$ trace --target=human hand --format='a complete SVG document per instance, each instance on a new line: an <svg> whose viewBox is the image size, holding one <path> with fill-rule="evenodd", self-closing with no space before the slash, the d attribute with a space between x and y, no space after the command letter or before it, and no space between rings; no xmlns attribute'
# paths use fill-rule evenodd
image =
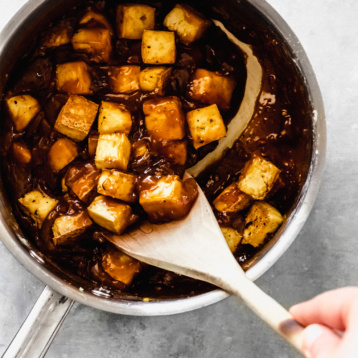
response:
<svg viewBox="0 0 358 358"><path fill-rule="evenodd" d="M297 321L306 327L303 334L303 350L307 358L358 358L358 287L347 287L326 292L317 296L309 301L301 303L291 307L290 312Z"/></svg>

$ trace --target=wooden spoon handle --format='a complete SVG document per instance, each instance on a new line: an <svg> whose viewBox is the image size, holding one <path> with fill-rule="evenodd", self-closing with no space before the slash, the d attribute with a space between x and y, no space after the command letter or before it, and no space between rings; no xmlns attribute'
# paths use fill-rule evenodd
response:
<svg viewBox="0 0 358 358"><path fill-rule="evenodd" d="M264 292L255 284L245 276L241 275L235 286L231 285L231 287L224 287L228 292L241 298L251 310L257 314L260 318L273 328L276 332L290 343L302 353L302 343L304 327L297 322L287 310L271 297Z"/></svg>

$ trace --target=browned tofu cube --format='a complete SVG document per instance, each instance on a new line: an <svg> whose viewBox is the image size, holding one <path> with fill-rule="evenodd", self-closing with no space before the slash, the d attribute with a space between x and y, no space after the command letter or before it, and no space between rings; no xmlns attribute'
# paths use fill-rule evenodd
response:
<svg viewBox="0 0 358 358"><path fill-rule="evenodd" d="M98 182L97 190L99 194L108 196L131 203L136 200L135 188L136 180L136 175L124 173L116 170L103 170Z"/></svg>
<svg viewBox="0 0 358 358"><path fill-rule="evenodd" d="M98 132L101 134L115 133L116 132L123 133L128 135L130 133L132 125L132 120L130 111L128 110L121 104L111 102L107 102L103 101L100 106L98 120Z"/></svg>
<svg viewBox="0 0 358 358"><path fill-rule="evenodd" d="M126 4L122 5L118 5L117 10L117 19L116 17L118 37L123 38L137 40L142 39L143 31L147 29L153 29L155 25L155 8L151 7L147 5L139 4Z"/></svg>
<svg viewBox="0 0 358 358"><path fill-rule="evenodd" d="M81 200L87 203L95 192L100 174L100 171L91 163L77 163L72 165L68 170L65 176L65 186L71 189L74 194Z"/></svg>
<svg viewBox="0 0 358 358"><path fill-rule="evenodd" d="M195 180L192 179L182 180L177 175L168 175L155 180L153 178L148 186L145 184L140 187L139 198L139 202L151 219L151 220L156 221L176 220L185 216L189 211L196 199L198 193Z"/></svg>
<svg viewBox="0 0 358 358"><path fill-rule="evenodd" d="M181 140L185 135L185 130L184 115L182 111L182 106L180 100L175 96L169 97L157 98L148 100L143 103L143 110L145 117L145 124L148 131L152 138L159 140Z"/></svg>
<svg viewBox="0 0 358 358"><path fill-rule="evenodd" d="M136 91L140 89L139 84L140 66L128 65L129 66L111 67L109 71L109 85L113 93L131 93Z"/></svg>
<svg viewBox="0 0 358 358"><path fill-rule="evenodd" d="M97 196L89 206L87 209L90 216L95 223L104 228L115 233L120 234L124 232L127 227L132 223L132 210L130 206L117 201L111 198L103 196Z"/></svg>
<svg viewBox="0 0 358 358"><path fill-rule="evenodd" d="M130 285L136 275L140 272L142 268L142 264L137 260L125 254L118 250L112 250L103 255L102 260L102 266L105 272L109 275L114 279L118 281L123 282L126 286Z"/></svg>
<svg viewBox="0 0 358 358"><path fill-rule="evenodd" d="M213 103L213 105L207 107L201 108L191 111L187 113L187 121L190 133L193 140L193 145L195 149L197 149L213 141L218 140L226 135L226 128L217 105Z"/></svg>
<svg viewBox="0 0 358 358"><path fill-rule="evenodd" d="M253 247L257 247L261 245L264 241L268 234L274 233L283 222L283 218L276 208L265 202L255 202L251 208L246 218L246 223L242 243L252 245Z"/></svg>
<svg viewBox="0 0 358 358"><path fill-rule="evenodd" d="M242 237L242 236L238 231L233 228L229 227L220 227L221 230L226 241L231 252L234 253L237 249L237 248L241 241Z"/></svg>
<svg viewBox="0 0 358 358"><path fill-rule="evenodd" d="M23 196L18 200L25 214L29 216L36 222L40 228L50 212L55 208L57 204L57 200L50 197L38 190L33 191L29 192Z"/></svg>
<svg viewBox="0 0 358 358"><path fill-rule="evenodd" d="M214 72L209 71L204 69L197 69L194 74L189 85L187 95L189 99L205 104L216 104L220 109L227 110L229 109L233 92L236 86L236 82L233 78L226 76L219 75Z"/></svg>
<svg viewBox="0 0 358 358"><path fill-rule="evenodd" d="M111 31L106 28L81 28L73 35L71 42L73 47L75 51L84 52L88 54L90 59L91 60L98 63L102 63L103 62L108 63L110 59L112 54Z"/></svg>
<svg viewBox="0 0 358 358"><path fill-rule="evenodd" d="M98 105L95 103L84 98L86 97L71 95L65 105L62 108L57 118L54 128L59 132L65 135L78 142L84 140L88 134L95 119L97 114L98 109Z"/></svg>
<svg viewBox="0 0 358 358"><path fill-rule="evenodd" d="M75 159L78 155L78 149L76 144L71 140L67 138L61 138L54 143L51 147L48 153L48 162L51 168L56 172L60 171L62 169Z"/></svg>
<svg viewBox="0 0 358 358"><path fill-rule="evenodd" d="M280 173L280 171L274 164L269 161L257 156L253 158L248 162L247 162L239 179L238 184L239 189L243 192L249 195L256 200L263 200L267 194L272 188Z"/></svg>
<svg viewBox="0 0 358 358"><path fill-rule="evenodd" d="M174 164L180 165L184 165L186 163L187 155L187 144L184 140L184 142L176 141L166 141L168 142L163 142L161 147L159 150L160 155L164 157L168 160Z"/></svg>
<svg viewBox="0 0 358 358"><path fill-rule="evenodd" d="M55 245L69 245L74 243L76 239L86 231L92 224L92 222L87 212L81 212L74 215L64 215L56 218L52 227L53 235L53 241Z"/></svg>
<svg viewBox="0 0 358 358"><path fill-rule="evenodd" d="M140 72L139 81L140 87L142 91L149 92L153 92L159 95L164 95L169 82L172 69L165 67L147 67Z"/></svg>
<svg viewBox="0 0 358 358"><path fill-rule="evenodd" d="M196 41L201 38L209 26L210 26L211 22L202 15L188 5L176 4L174 8L167 15L164 20L164 25L170 30L176 32L180 39L180 41L186 45L190 45L192 42Z"/></svg>
<svg viewBox="0 0 358 358"><path fill-rule="evenodd" d="M145 30L143 34L141 51L143 63L156 65L161 64L175 64L176 58L176 54L175 33L168 31L163 31Z"/></svg>
<svg viewBox="0 0 358 358"><path fill-rule="evenodd" d="M29 124L33 118L37 115L40 110L40 105L37 100L30 95L19 95L10 98L6 100L7 107L11 118L15 126L16 131L23 131Z"/></svg>
<svg viewBox="0 0 358 358"><path fill-rule="evenodd" d="M97 27L103 27L109 30L110 31L110 35L113 35L113 30L111 25L107 18L102 14L90 10L83 16L79 22L80 25L88 24L89 23L93 24L94 22L101 26L94 26Z"/></svg>
<svg viewBox="0 0 358 358"><path fill-rule="evenodd" d="M98 169L118 169L126 171L129 162L131 150L131 145L129 140L125 134L121 133L116 133L112 134L100 134L98 140L95 159L95 163Z"/></svg>
<svg viewBox="0 0 358 358"><path fill-rule="evenodd" d="M59 92L64 92L70 94L91 94L92 92L90 88L91 86L91 77L89 73L87 64L81 60L76 62L70 62L57 65L56 74L56 87Z"/></svg>
<svg viewBox="0 0 358 358"><path fill-rule="evenodd" d="M253 199L248 195L242 192L238 187L237 183L235 181L222 191L219 195L213 202L216 209L221 212L237 212L245 209L251 204Z"/></svg>
<svg viewBox="0 0 358 358"><path fill-rule="evenodd" d="M97 132L93 131L91 131L88 136L88 143L87 150L90 157L94 157L95 156L98 140L99 135Z"/></svg>
<svg viewBox="0 0 358 358"><path fill-rule="evenodd" d="M31 152L28 148L26 144L22 142L14 142L12 146L12 150L14 158L15 159L17 163L26 165L27 164L31 161L31 156L32 158Z"/></svg>
<svg viewBox="0 0 358 358"><path fill-rule="evenodd" d="M66 21L61 21L57 25L52 28L51 28L50 32L46 34L43 40L43 46L48 48L57 47L66 44L70 43L72 35L73 30L69 23Z"/></svg>

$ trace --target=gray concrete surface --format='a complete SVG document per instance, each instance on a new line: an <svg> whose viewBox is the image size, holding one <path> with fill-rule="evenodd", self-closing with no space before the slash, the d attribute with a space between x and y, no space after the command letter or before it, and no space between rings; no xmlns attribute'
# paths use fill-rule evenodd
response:
<svg viewBox="0 0 358 358"><path fill-rule="evenodd" d="M287 307L328 289L348 285L357 285L358 227L358 120L357 116L358 104L357 90L358 86L358 2L354 0L269 0L270 4L284 17L301 41L311 61L321 87L326 109L328 136L327 164L322 186L313 210L301 233L287 252L257 283L265 291ZM75 304L48 352L46 358L70 357L81 358L104 357L169 358L255 358L263 357L288 358L301 356L278 337L236 299L230 298L212 306L188 313L173 316L145 318L120 316L99 311L79 304ZM4 351L39 295L44 285L25 270L0 243L0 354ZM12 0L11 3L0 0L0 22L1 26L24 0Z"/></svg>

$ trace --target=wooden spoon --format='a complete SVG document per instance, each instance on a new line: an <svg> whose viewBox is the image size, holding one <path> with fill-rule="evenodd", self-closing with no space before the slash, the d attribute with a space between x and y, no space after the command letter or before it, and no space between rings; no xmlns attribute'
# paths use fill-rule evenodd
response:
<svg viewBox="0 0 358 358"><path fill-rule="evenodd" d="M163 224L152 224L146 221L138 228L122 235L112 235L108 239L123 252L145 263L210 283L221 288L229 293L239 297L263 320L267 323L280 335L300 351L302 351L302 334L303 328L283 307L254 284L246 275L230 251L210 206L203 192L199 189L199 195L189 214L184 219Z"/></svg>

